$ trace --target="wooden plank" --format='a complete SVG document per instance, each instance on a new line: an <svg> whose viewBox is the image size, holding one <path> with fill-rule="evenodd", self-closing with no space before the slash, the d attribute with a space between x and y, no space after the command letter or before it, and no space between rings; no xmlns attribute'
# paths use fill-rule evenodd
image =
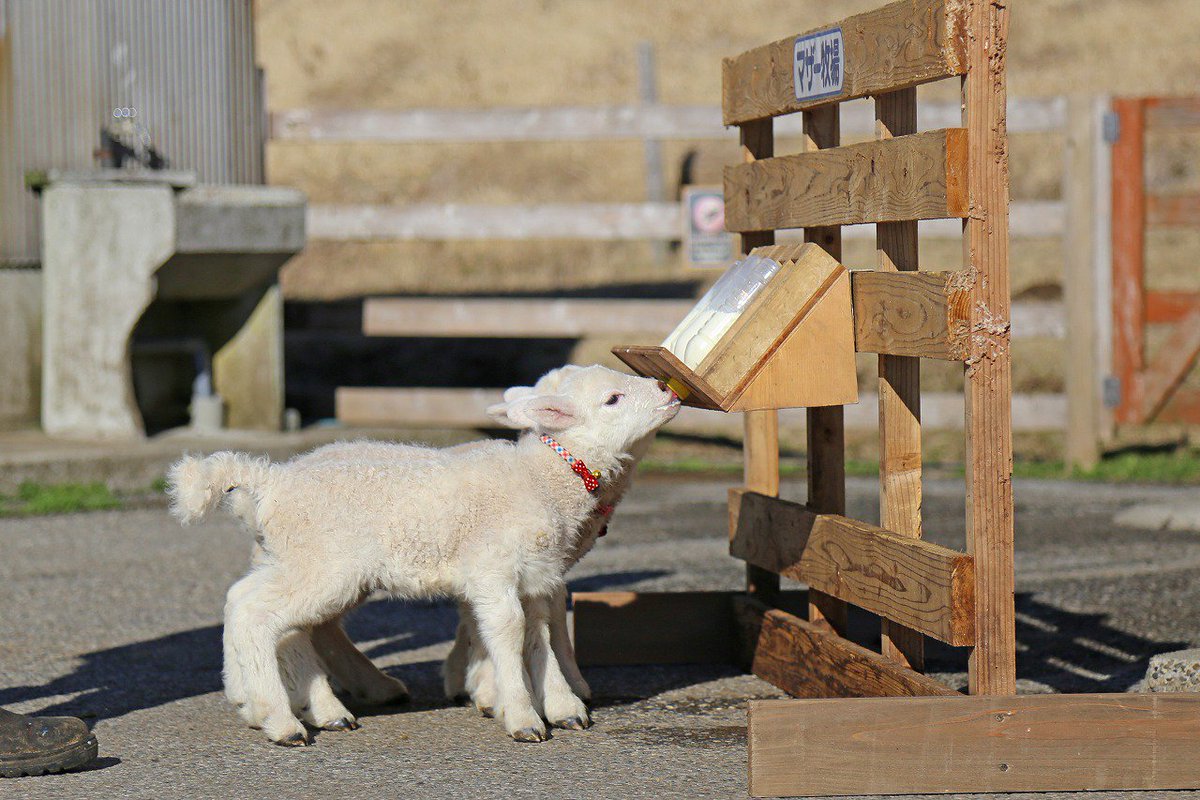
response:
<svg viewBox="0 0 1200 800"><path fill-rule="evenodd" d="M969 659L969 681L971 694L1012 694L1016 692L1011 415L1010 286L1008 259L1008 191L1007 136L1005 126L1005 60L1007 47L1008 9L1004 4L976 0L970 4L968 54L970 69L962 85L964 120L971 143L968 172L971 214L964 226L964 261L978 275L970 303L971 348L966 363L965 401L967 446L967 550L975 559L976 589L976 645Z"/></svg>
<svg viewBox="0 0 1200 800"><path fill-rule="evenodd" d="M1039 695L992 697L870 698L846 700L752 700L748 715L750 794L755 797L996 792L1025 792L1200 788L1200 694Z"/></svg>
<svg viewBox="0 0 1200 800"><path fill-rule="evenodd" d="M845 458L844 413L842 407L807 408L806 427L806 449L808 506L821 513L841 514L845 512ZM840 106L834 105L803 112L804 130L803 150L810 156L818 155L816 151L838 148L840 142ZM844 602L816 590L809 592L808 620L835 633L845 634L848 626L848 610ZM804 233L805 241L818 244L833 258L840 261L842 257L842 240L841 227L806 227Z"/></svg>
<svg viewBox="0 0 1200 800"><path fill-rule="evenodd" d="M960 552L839 515L818 514L803 505L734 489L730 495L730 517L734 532L730 545L731 555L770 570L953 645L964 646L974 644L974 575L972 558Z"/></svg>
<svg viewBox="0 0 1200 800"><path fill-rule="evenodd" d="M328 241L455 240L563 238L593 240L678 239L683 226L682 207L676 203L569 203L532 206L451 204L439 205L309 205L306 214L308 237ZM1028 201L1013 203L1011 222L1014 235L1038 238L1060 236L1065 228L1064 205L1057 201ZM930 239L959 237L962 233L958 220L930 220L922 223L922 235ZM844 233L847 239L874 240L874 231L868 225L848 227ZM784 231L780 240L801 239L797 232Z"/></svg>
<svg viewBox="0 0 1200 800"><path fill-rule="evenodd" d="M1112 147L1112 269L1113 369L1121 387L1120 401L1114 411L1114 421L1118 423L1141 422L1141 401L1137 376L1144 367L1145 281L1145 228L1146 210L1144 186L1145 103L1139 99L1121 98L1113 100L1113 109L1119 121L1120 136Z"/></svg>
<svg viewBox="0 0 1200 800"><path fill-rule="evenodd" d="M1085 469L1093 468L1100 459L1100 440L1101 378L1097 368L1097 349L1096 264L1094 254L1093 228L1095 194L1093 168L1096 140L1091 98L1084 94L1070 97L1070 122L1066 142L1063 187L1071 219L1064 248L1066 260L1064 282L1068 326L1072 333L1067 339L1066 392L1070 409L1065 444L1065 459L1068 465Z"/></svg>
<svg viewBox="0 0 1200 800"><path fill-rule="evenodd" d="M724 126L719 106L645 104L639 105L539 107L358 109L300 108L275 111L270 114L270 138L274 144L361 143L411 144L461 142L533 142L662 139L715 140L735 138L736 130ZM1064 97L1009 98L1009 132L1054 132L1066 125L1066 105ZM920 130L956 126L961 111L958 102L928 102L917 110ZM843 133L854 136L871 135L875 125L870 106L845 105L842 121ZM776 121L777 136L799 136L803 132L799 117L785 117ZM1151 116L1162 112L1153 108Z"/></svg>
<svg viewBox="0 0 1200 800"><path fill-rule="evenodd" d="M1148 290L1144 292L1145 308L1145 324L1178 323L1200 309L1200 292L1176 291L1160 291Z"/></svg>
<svg viewBox="0 0 1200 800"><path fill-rule="evenodd" d="M1200 354L1200 311L1195 311L1176 326L1151 363L1140 377L1143 407L1142 412L1144 421L1153 420L1164 408L1173 392L1180 386L1191 370Z"/></svg>
<svg viewBox="0 0 1200 800"><path fill-rule="evenodd" d="M779 453L778 410L751 410L743 415L743 477L746 488L772 497L779 494ZM769 119L740 126L738 130L743 164L774 156L774 122ZM778 574L747 563L745 570L746 589L750 597L769 605L777 604L780 591L780 579ZM741 252L746 255L755 248L769 246L775 244L775 233L771 231L745 232L740 237Z"/></svg>
<svg viewBox="0 0 1200 800"><path fill-rule="evenodd" d="M884 354L879 356L877 365L879 410L880 492L880 520L884 528L900 536L918 538L922 536L922 462L920 412L920 361L917 357ZM877 269L883 273L915 272L918 268L918 227L916 221L877 224ZM917 103L915 87L876 96L875 102L877 123L876 138L883 140L916 132ZM924 642L920 633L886 618L881 619L881 652L901 664L920 671L924 663Z"/></svg>
<svg viewBox="0 0 1200 800"><path fill-rule="evenodd" d="M958 694L943 683L902 666L879 654L851 642L822 627L779 609L771 609L749 597L741 596L733 599L735 622L742 638L741 647L753 673L793 696L806 697L946 696Z"/></svg>
<svg viewBox="0 0 1200 800"><path fill-rule="evenodd" d="M436 298L379 297L365 299L363 306L363 334L370 336L425 337L571 338L639 333L656 338L665 337L694 304L689 300L518 298Z"/></svg>
<svg viewBox="0 0 1200 800"><path fill-rule="evenodd" d="M1168 97L1166 98L1149 98L1145 99L1146 107L1146 123L1153 128L1176 127L1200 127L1200 97Z"/></svg>
<svg viewBox="0 0 1200 800"><path fill-rule="evenodd" d="M688 406L713 410L725 409L726 395L690 369L671 352L660 346L618 346L611 351L636 373L648 377L653 377L668 382Z"/></svg>
<svg viewBox="0 0 1200 800"><path fill-rule="evenodd" d="M311 205L306 216L309 238L342 241L369 241L383 239L425 240L465 240L484 239L507 240L550 239L617 240L677 239L681 230L680 206L676 203L565 203L551 204L490 206L461 204L394 206L372 205Z"/></svg>
<svg viewBox="0 0 1200 800"><path fill-rule="evenodd" d="M581 666L648 664L729 663L733 660L736 641L732 610L733 592L671 592L649 593L614 591L612 592L573 592L574 643L577 660Z"/></svg>
<svg viewBox="0 0 1200 800"><path fill-rule="evenodd" d="M964 73L966 68L965 47L967 30L961 3L950 0L902 0L868 12L846 18L840 22L844 45L842 93L817 100L797 101L793 71L795 35L723 60L722 100L724 124L737 124L817 107L826 104L899 89ZM811 30L815 32L839 26L835 23Z"/></svg>
<svg viewBox="0 0 1200 800"><path fill-rule="evenodd" d="M953 360L966 360L969 344L969 307L971 279L967 274L955 272L923 272L909 273L857 270L852 273L856 342L856 351Z"/></svg>
<svg viewBox="0 0 1200 800"><path fill-rule="evenodd" d="M1172 195L1150 194L1146 195L1146 223L1149 225L1171 227L1193 227L1200 226L1200 193L1195 194L1176 194Z"/></svg>
<svg viewBox="0 0 1200 800"><path fill-rule="evenodd" d="M336 392L337 419L345 425L361 427L440 428L486 428L494 425L483 413L487 406L501 401L501 389L341 387ZM1016 430L1026 432L1061 431L1066 424L1067 408L1063 394L1018 394L1013 397L1013 410ZM735 437L743 435L743 416L685 407L671 424L671 431ZM922 423L929 430L963 430L964 402L960 392L925 392L922 398ZM858 404L846 407L846 427L858 430L877 430L878 405L875 393L862 393ZM799 434L805 429L806 409L785 409L779 413L779 424Z"/></svg>
<svg viewBox="0 0 1200 800"><path fill-rule="evenodd" d="M737 231L840 225L927 219L966 217L966 169L967 137L962 129L953 128L785 156L724 168L727 229Z"/></svg>

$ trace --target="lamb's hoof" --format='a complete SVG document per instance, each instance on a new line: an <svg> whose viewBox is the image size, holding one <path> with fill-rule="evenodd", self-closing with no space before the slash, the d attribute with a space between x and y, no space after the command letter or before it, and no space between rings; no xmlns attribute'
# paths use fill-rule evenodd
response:
<svg viewBox="0 0 1200 800"><path fill-rule="evenodd" d="M547 734L532 727L527 727L511 733L513 739L520 742L535 743L543 742L547 740L548 736Z"/></svg>
<svg viewBox="0 0 1200 800"><path fill-rule="evenodd" d="M276 745L284 747L306 747L312 744L311 740L305 733L294 733L280 740L274 742Z"/></svg>
<svg viewBox="0 0 1200 800"><path fill-rule="evenodd" d="M486 718L494 718L495 714L494 709L488 706L482 706L478 708L478 709L482 715Z"/></svg>
<svg viewBox="0 0 1200 800"><path fill-rule="evenodd" d="M572 716L563 720L552 722L553 726L565 729L583 731L591 725L590 720L586 721L577 716Z"/></svg>
<svg viewBox="0 0 1200 800"><path fill-rule="evenodd" d="M335 731L351 731L359 729L361 725L357 720L353 720L346 718L341 718L322 726L322 730Z"/></svg>

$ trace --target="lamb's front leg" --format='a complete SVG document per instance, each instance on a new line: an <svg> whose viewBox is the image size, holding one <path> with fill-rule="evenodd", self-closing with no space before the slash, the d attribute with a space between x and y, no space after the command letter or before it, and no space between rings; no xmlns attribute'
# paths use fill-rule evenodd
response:
<svg viewBox="0 0 1200 800"><path fill-rule="evenodd" d="M582 731L591 724L586 705L574 692L564 676L552 647L550 624L551 598L527 598L524 603L527 621L526 636L526 649L530 678L535 695L546 719L552 726Z"/></svg>
<svg viewBox="0 0 1200 800"><path fill-rule="evenodd" d="M533 705L522 654L525 635L525 618L521 602L513 585L493 585L479 588L468 599L474 612L481 639L493 664L497 697L495 711L510 736L519 741L532 742L544 741L547 737L545 724Z"/></svg>

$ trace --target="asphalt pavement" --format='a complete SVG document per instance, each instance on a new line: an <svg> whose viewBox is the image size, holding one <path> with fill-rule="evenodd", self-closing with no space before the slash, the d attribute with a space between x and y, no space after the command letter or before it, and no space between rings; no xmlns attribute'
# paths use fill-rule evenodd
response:
<svg viewBox="0 0 1200 800"><path fill-rule="evenodd" d="M750 699L781 696L771 685L727 667L616 667L584 670L596 693L595 726L586 732L557 731L546 744L516 744L494 722L442 700L438 668L454 633L454 610L445 604L375 600L354 613L347 630L376 662L408 683L415 699L407 706L363 712L361 731L320 734L310 749L283 749L243 726L220 692L221 613L224 591L247 567L250 538L228 518L182 530L160 508L60 516L0 519L0 705L22 712L79 714L92 724L100 740L101 760L86 772L0 782L0 798L587 798L740 798L746 796L745 707ZM1200 532L1117 523L1118 514L1138 506L1195 502L1196 489L1017 481L1019 678L1021 692L1120 692L1136 688L1151 655L1200 645ZM742 565L726 554L725 480L642 478L617 513L609 534L572 574L575 589L732 589L742 584ZM962 481L927 481L924 511L928 539L961 548L964 528ZM877 520L876 482L853 478L848 492L851 516ZM961 651L930 647L930 669L956 685L966 682ZM790 480L783 495L802 500L803 486Z"/></svg>

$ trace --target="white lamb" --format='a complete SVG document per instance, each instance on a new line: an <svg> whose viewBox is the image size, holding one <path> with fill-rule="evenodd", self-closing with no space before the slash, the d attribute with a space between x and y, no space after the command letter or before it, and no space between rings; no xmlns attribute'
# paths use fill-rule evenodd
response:
<svg viewBox="0 0 1200 800"><path fill-rule="evenodd" d="M665 384L592 366L566 375L556 393L532 393L495 409L511 426L527 430L516 443L497 441L447 451L412 447L409 458L372 458L370 444L362 444L362 457L277 464L231 452L181 460L170 470L171 511L185 524L202 518L229 495L231 510L256 531L261 548L252 570L229 590L225 616L225 690L247 721L281 745L308 744L306 730L294 713L278 655L284 637L309 656L283 665L287 683L309 698L306 720L321 727L352 727L353 718L330 692L319 661L303 633L335 619L376 589L404 598L454 596L469 608L494 671L495 713L514 740L544 741L547 731L534 699L552 725L586 717L586 708L563 676L548 640L533 651L528 678L522 657L528 615L532 631L548 631L549 599L562 592L564 571L577 557L580 533L598 505L591 469L602 487L629 460L631 447L674 417L680 402ZM558 446L546 443L540 434L553 434Z"/></svg>
<svg viewBox="0 0 1200 800"><path fill-rule="evenodd" d="M312 673L325 669L356 700L365 704L396 703L408 698L405 684L376 668L343 632L340 616L284 640L279 653L294 711L313 726L336 730L357 728L357 720L338 704L330 702L326 683ZM460 603L455 643L444 665L445 696L457 702L469 699L486 715L492 715L495 702L494 672L469 608ZM565 589L549 599L549 620L542 619L541 614L526 614L526 666L551 656L540 651L547 642L572 692L584 702L591 700L591 690L578 668L567 627ZM606 527L612 512L630 485L636 465L653 441L653 432L631 446L630 455L599 489L597 508L582 527L571 565L588 553ZM308 464L341 460L374 460L409 459L431 451L406 445L378 442L328 444L292 462ZM533 387L519 386L505 390L503 403L489 409L497 421L506 424L506 404L534 394L556 393L563 379L583 367L570 365L547 372ZM554 723L564 728L581 729L590 726L588 714L561 719ZM486 443L472 442L451 449L470 449ZM321 662L314 663L313 644Z"/></svg>

